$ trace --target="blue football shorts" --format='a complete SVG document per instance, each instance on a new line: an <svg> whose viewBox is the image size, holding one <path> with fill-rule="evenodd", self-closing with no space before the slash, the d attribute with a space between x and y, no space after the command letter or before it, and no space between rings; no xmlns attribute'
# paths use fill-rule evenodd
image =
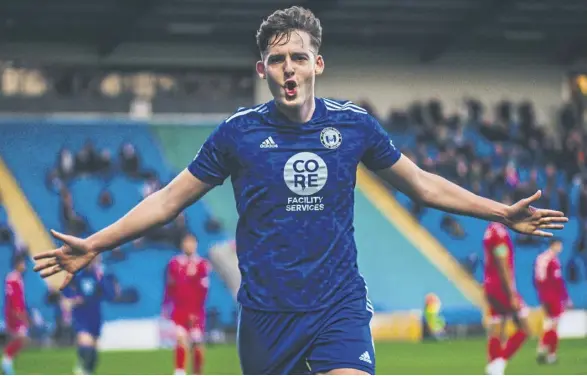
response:
<svg viewBox="0 0 587 376"><path fill-rule="evenodd" d="M334 369L349 368L360 370L371 374L375 374L375 351L369 324L373 315L373 307L366 297L343 300L326 309L312 312L271 312L255 310L240 306L237 334L238 351L243 374L313 374L326 372Z"/></svg>
<svg viewBox="0 0 587 376"><path fill-rule="evenodd" d="M93 320L88 318L82 317L78 317L73 319L72 326L76 334L84 332L89 334L95 338L99 338L101 334L102 322L98 320Z"/></svg>

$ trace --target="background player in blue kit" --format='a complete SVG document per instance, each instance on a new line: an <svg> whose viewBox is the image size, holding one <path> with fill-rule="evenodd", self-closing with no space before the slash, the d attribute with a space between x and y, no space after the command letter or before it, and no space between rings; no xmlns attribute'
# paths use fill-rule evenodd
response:
<svg viewBox="0 0 587 376"><path fill-rule="evenodd" d="M360 162L413 199L435 208L503 223L519 232L550 237L545 230L562 228L567 220L561 212L531 208L531 204L541 196L539 192L510 206L477 196L438 176L424 171L401 155L375 118L353 103L314 97L315 79L324 71L325 63L319 52L323 32L319 20L309 11L297 6L275 12L261 24L256 39L262 59L255 65L259 77L266 80L275 100L250 108L240 109L215 129L188 167L164 188L148 197L117 222L85 239L52 232L64 245L36 256L35 260L46 260L35 267L44 277L65 271L66 283L98 254L137 237L150 228L164 224L230 176L239 214L236 238L242 283L238 295L239 307L238 340L242 370L246 374L285 374L294 373L371 374L375 372L375 354L369 326L372 314L365 283L358 270L353 222L354 194L357 167Z"/></svg>
<svg viewBox="0 0 587 376"><path fill-rule="evenodd" d="M73 325L76 335L76 343L78 350L78 363L75 369L75 373L80 374L93 374L97 365L97 343L101 334L102 322L101 305L102 301L114 299L117 295L118 288L110 279L104 278L99 259L97 256L92 262L89 267L79 272L72 281L63 291L64 296L68 299L72 307L72 317Z"/></svg>

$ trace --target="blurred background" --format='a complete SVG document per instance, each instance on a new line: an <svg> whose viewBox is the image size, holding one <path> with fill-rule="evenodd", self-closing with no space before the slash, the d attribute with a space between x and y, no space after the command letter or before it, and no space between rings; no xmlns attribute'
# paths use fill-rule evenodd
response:
<svg viewBox="0 0 587 376"><path fill-rule="evenodd" d="M587 328L587 137L585 126L587 95L587 3L583 0L305 0L296 2L275 0L1 0L0 5L0 275L4 279L14 255L36 253L54 246L48 228L84 237L111 223L186 167L214 127L236 109L272 99L265 82L257 79L253 66L258 58L254 35L261 21L275 10L297 4L310 8L322 20L325 74L317 80L317 95L354 101L377 117L404 154L426 169L435 172L479 194L499 200L517 200L542 188L541 205L564 211L572 218L561 235L563 272L575 308L562 316L560 332L563 342L557 374L584 371ZM356 233L361 271L367 281L376 313L371 326L378 345L378 370L383 373L480 373L485 363L483 313L483 232L487 223L421 207L360 168L356 193ZM235 323L234 287L239 283L229 264L235 260L233 239L237 218L229 180L168 225L108 254L102 261L106 275L118 283L123 294L115 301L102 305L106 320L100 348L113 351L102 357L99 373L172 373L170 332L161 317L165 265L180 249L180 240L187 231L199 236L199 253L215 265L207 304L209 355L207 373L239 373L234 343ZM32 260L25 276L26 298L33 322L33 346L23 355L20 370L36 373L70 373L75 358L68 315L55 289L60 278L44 281L32 271ZM517 287L532 309L531 322L536 336L542 328L542 315L532 281L534 259L548 245L540 240L512 234L516 248ZM423 318L430 301L441 301L440 315L446 324L444 337L433 346L422 346L431 336ZM511 369L541 374L534 364L532 344Z"/></svg>

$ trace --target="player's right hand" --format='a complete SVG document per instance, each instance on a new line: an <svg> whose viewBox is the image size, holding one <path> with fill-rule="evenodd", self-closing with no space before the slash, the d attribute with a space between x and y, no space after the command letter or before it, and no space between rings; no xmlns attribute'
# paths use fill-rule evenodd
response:
<svg viewBox="0 0 587 376"><path fill-rule="evenodd" d="M67 274L60 288L62 290L70 283L76 273L90 264L90 263L99 253L92 250L87 241L84 239L64 234L51 230L51 234L57 239L64 243L61 247L35 255L33 260L47 260L36 263L33 271L40 272L41 278L46 278L63 271Z"/></svg>
<svg viewBox="0 0 587 376"><path fill-rule="evenodd" d="M521 308L521 304L520 299L516 296L512 296L510 299L510 304L514 312L518 312Z"/></svg>

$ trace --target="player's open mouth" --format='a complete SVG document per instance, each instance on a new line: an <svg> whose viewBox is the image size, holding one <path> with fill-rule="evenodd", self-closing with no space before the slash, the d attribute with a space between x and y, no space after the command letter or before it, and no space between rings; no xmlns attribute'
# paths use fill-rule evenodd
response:
<svg viewBox="0 0 587 376"><path fill-rule="evenodd" d="M297 93L297 84L295 81L291 80L285 82L284 88L286 96L291 97L295 96Z"/></svg>

